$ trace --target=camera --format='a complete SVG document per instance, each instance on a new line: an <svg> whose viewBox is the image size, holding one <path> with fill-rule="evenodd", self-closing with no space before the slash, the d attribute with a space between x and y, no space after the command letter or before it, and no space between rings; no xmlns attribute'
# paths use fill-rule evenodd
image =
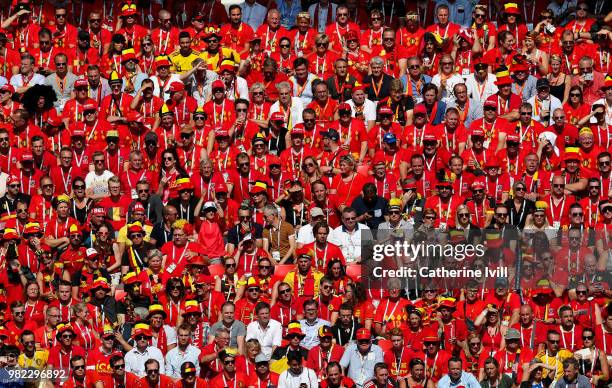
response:
<svg viewBox="0 0 612 388"><path fill-rule="evenodd" d="M556 27L555 27L551 24L547 24L545 27L546 32L550 33L548 34L552 34L556 31Z"/></svg>
<svg viewBox="0 0 612 388"><path fill-rule="evenodd" d="M585 73L583 77L585 81L592 81L593 79L593 74L591 73Z"/></svg>

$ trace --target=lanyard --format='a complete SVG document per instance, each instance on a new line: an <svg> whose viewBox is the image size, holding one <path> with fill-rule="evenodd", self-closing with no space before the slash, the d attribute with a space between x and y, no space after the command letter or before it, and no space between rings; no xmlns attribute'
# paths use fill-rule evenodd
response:
<svg viewBox="0 0 612 388"><path fill-rule="evenodd" d="M190 242L187 242L179 258L175 262L177 265L181 262L187 250L189 243ZM176 247L173 243L172 250L172 256L174 260L175 256L176 252L175 251Z"/></svg>
<svg viewBox="0 0 612 388"><path fill-rule="evenodd" d="M387 322L390 320L386 318L389 317L391 317L395 311L398 305L399 305L399 301L395 303L392 310L388 316L387 313L390 301L388 298L386 305L383 315L383 321Z"/></svg>
<svg viewBox="0 0 612 388"><path fill-rule="evenodd" d="M559 327L564 348L572 350L574 349L575 341L575 326L572 327L571 334L572 334L571 339L571 348L568 348L566 342L565 337L565 333L569 332L562 329L564 328L560 325Z"/></svg>
<svg viewBox="0 0 612 388"><path fill-rule="evenodd" d="M558 221L560 222L563 215L563 213L565 205L565 195L560 203L561 204L561 208L559 214ZM552 195L549 199L550 208L551 210L551 214L553 222L555 222L554 207L553 209Z"/></svg>

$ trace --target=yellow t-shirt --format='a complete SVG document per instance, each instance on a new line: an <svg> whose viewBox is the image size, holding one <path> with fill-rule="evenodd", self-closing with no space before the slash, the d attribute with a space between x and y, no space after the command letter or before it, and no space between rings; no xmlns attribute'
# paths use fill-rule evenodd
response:
<svg viewBox="0 0 612 388"><path fill-rule="evenodd" d="M132 245L132 241L128 239L127 234L127 225L124 225L119 231L117 238L117 242L120 243L125 243L127 247ZM150 240L150 235L153 227L150 225L144 225L143 228L145 233L144 240L144 241L149 242Z"/></svg>
<svg viewBox="0 0 612 388"><path fill-rule="evenodd" d="M170 56L170 60L173 66L176 73L182 74L192 69L192 62L196 59L200 57L200 53L194 50L187 56L183 56L179 51L173 52Z"/></svg>
<svg viewBox="0 0 612 388"><path fill-rule="evenodd" d="M32 358L27 357L24 353L21 353L18 358L18 365L23 368L31 368L39 370L46 368L49 354L47 350L41 349L36 350Z"/></svg>
<svg viewBox="0 0 612 388"><path fill-rule="evenodd" d="M222 61L227 59L232 61L236 64L240 64L240 56L238 52L230 48L222 47L217 54L211 55L207 52L201 52L200 56L208 65L209 69L216 72L221 64Z"/></svg>
<svg viewBox="0 0 612 388"><path fill-rule="evenodd" d="M555 356L549 356L546 351L538 354L537 357L539 359L545 364L556 367L557 372L553 380L559 380L563 376L564 372L563 365L563 361L573 356L572 352L566 349L560 349ZM547 369L543 368L542 374L543 378L547 377L549 372Z"/></svg>
<svg viewBox="0 0 612 388"><path fill-rule="evenodd" d="M290 286L294 295L295 295L296 291L294 290L295 280L295 276L298 275L297 283L299 291L299 296L303 295L304 288L307 278L301 275L295 271L291 271L285 276L284 281L286 283ZM317 270L312 269L312 274L314 282L314 292L313 299L317 299L319 295L320 280L324 275L323 273Z"/></svg>

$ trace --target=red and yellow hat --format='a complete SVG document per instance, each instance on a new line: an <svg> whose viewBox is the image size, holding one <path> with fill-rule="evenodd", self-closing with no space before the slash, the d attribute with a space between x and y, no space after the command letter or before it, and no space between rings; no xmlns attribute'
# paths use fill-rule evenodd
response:
<svg viewBox="0 0 612 388"><path fill-rule="evenodd" d="M125 4L121 9L121 16L123 17L132 16L138 14L138 12L136 4Z"/></svg>
<svg viewBox="0 0 612 388"><path fill-rule="evenodd" d="M137 323L134 327L133 331L132 332L132 338L139 337L137 336L143 335L146 337L152 337L152 335L149 324L144 323Z"/></svg>
<svg viewBox="0 0 612 388"><path fill-rule="evenodd" d="M182 313L183 317L189 314L201 314L201 312L198 301L194 300L189 300L185 302L184 312Z"/></svg>
<svg viewBox="0 0 612 388"><path fill-rule="evenodd" d="M123 283L127 285L141 282L141 280L136 273L137 272L127 272L123 277Z"/></svg>
<svg viewBox="0 0 612 388"><path fill-rule="evenodd" d="M66 322L67 323L61 323L56 326L56 339L58 339L59 340L62 335L63 334L67 332L71 332L74 339L75 333L75 332L71 324Z"/></svg>
<svg viewBox="0 0 612 388"><path fill-rule="evenodd" d="M301 328L301 324L298 322L293 322L288 325L287 332L285 336L285 338L287 338L291 336L296 335L302 338L306 337Z"/></svg>
<svg viewBox="0 0 612 388"><path fill-rule="evenodd" d="M151 316L155 315L156 314L161 314L164 320L167 316L166 312L161 304L152 304L151 306L150 304L148 311L147 320L150 320Z"/></svg>
<svg viewBox="0 0 612 388"><path fill-rule="evenodd" d="M518 7L517 3L507 3L505 4L504 5L504 13L509 14L511 14L520 15L520 11Z"/></svg>

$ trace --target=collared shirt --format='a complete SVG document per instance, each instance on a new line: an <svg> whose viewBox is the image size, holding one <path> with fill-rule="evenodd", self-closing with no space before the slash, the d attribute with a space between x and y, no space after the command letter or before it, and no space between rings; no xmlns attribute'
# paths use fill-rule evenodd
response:
<svg viewBox="0 0 612 388"><path fill-rule="evenodd" d="M463 371L459 380L455 382L451 381L449 374L443 376L437 384L437 388L450 388L455 387L462 386L466 388L480 388L480 384L474 376L470 373Z"/></svg>
<svg viewBox="0 0 612 388"><path fill-rule="evenodd" d="M443 4L449 6L449 21L460 25L463 27L469 27L472 17L472 3L468 0L457 0L453 1L445 0L436 0L436 8ZM434 16L435 22L438 23L437 17Z"/></svg>
<svg viewBox="0 0 612 388"><path fill-rule="evenodd" d="M199 357L201 350L193 345L189 344L183 353L178 346L168 351L165 359L166 363L165 368L165 374L170 377L180 379L181 377L181 366L188 361L193 362L196 367L196 375L199 375L200 371L199 361Z"/></svg>
<svg viewBox="0 0 612 388"><path fill-rule="evenodd" d="M146 376L145 369L145 362L149 359L154 359L158 361L160 366L160 371L165 370L165 364L163 355L159 349L150 345L141 353L136 346L125 355L125 368L126 372L130 372L135 374L140 377Z"/></svg>
<svg viewBox="0 0 612 388"><path fill-rule="evenodd" d="M492 95L496 94L498 92L498 88L495 84L496 76L492 74L488 74L487 79L482 85L476 80L474 72L467 76L465 83L467 88L468 93L468 97L476 102L477 104L482 105L487 98Z"/></svg>
<svg viewBox="0 0 612 388"><path fill-rule="evenodd" d="M545 100L540 102L536 94L527 101L531 104L533 108L533 112L532 119L539 122L546 127L546 126L553 125L553 112L557 109L562 109L561 101L557 98L551 95ZM540 116L541 110L548 110L548 116L545 118ZM541 108L536 107L536 98L541 106Z"/></svg>
<svg viewBox="0 0 612 388"><path fill-rule="evenodd" d="M374 365L379 362L383 362L383 353L381 348L377 345L372 344L368 353L364 356L359 352L357 343L351 343L346 349L340 361L340 365L347 370L347 377L351 378L355 383L357 387L361 388L365 382L374 376Z"/></svg>
<svg viewBox="0 0 612 388"><path fill-rule="evenodd" d="M317 318L312 324L305 319L300 320L301 327L302 331L305 335L301 342L301 345L309 350L316 346L320 343L318 335L318 331L320 327L326 325L331 327L331 323L325 320Z"/></svg>
<svg viewBox="0 0 612 388"><path fill-rule="evenodd" d="M363 236L362 235L370 232L370 228L364 224L358 223L357 222L355 231L351 233L348 232L343 225L340 226L332 230L328 237L328 241L340 247L344 256L346 259L347 263L352 263L361 259L361 243Z"/></svg>
<svg viewBox="0 0 612 388"><path fill-rule="evenodd" d="M255 31L259 26L263 24L267 12L267 8L254 1L253 5L249 5L247 2L243 2L240 6L242 13L242 21L250 26Z"/></svg>
<svg viewBox="0 0 612 388"><path fill-rule="evenodd" d="M282 327L281 323L273 319L271 319L265 329L262 328L258 321L251 322L247 327L245 340L247 341L252 338L254 338L258 340L261 346L262 353L268 357L271 357L273 347L282 345Z"/></svg>
<svg viewBox="0 0 612 388"><path fill-rule="evenodd" d="M512 93L521 96L523 102L527 102L530 98L537 94L536 83L537 85L537 78L531 75L529 75L522 86L519 86L516 81L512 83Z"/></svg>

